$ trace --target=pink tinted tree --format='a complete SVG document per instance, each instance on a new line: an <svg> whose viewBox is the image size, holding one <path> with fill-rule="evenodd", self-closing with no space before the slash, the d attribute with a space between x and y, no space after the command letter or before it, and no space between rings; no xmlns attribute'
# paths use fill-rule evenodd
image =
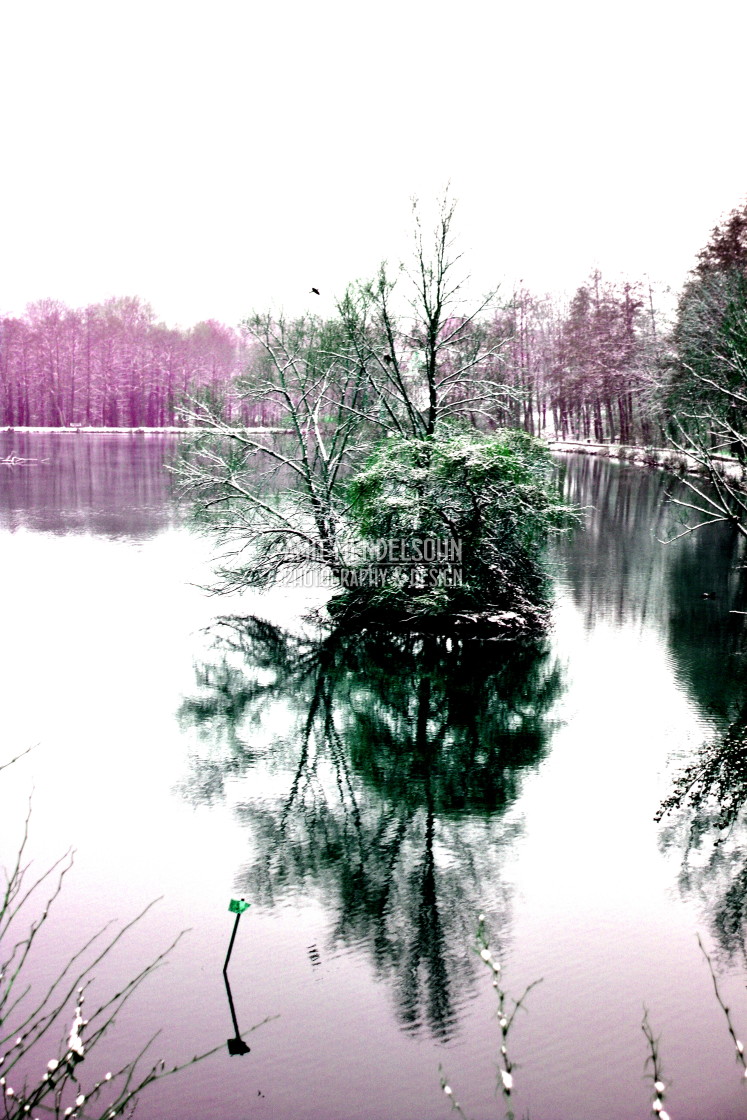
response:
<svg viewBox="0 0 747 1120"><path fill-rule="evenodd" d="M152 308L137 297L123 297L75 310L51 299L31 303L22 317L0 319L0 423L9 426L63 426L74 425L140 427L171 426L180 422L179 404L198 390L209 390L215 400L222 400L229 416L238 408L233 383L246 366L247 341L236 332L214 321L203 322L188 331L171 329L156 321Z"/></svg>

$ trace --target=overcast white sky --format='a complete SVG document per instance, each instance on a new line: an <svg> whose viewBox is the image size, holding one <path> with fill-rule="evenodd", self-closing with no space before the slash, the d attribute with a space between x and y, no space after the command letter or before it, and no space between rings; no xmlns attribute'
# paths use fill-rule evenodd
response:
<svg viewBox="0 0 747 1120"><path fill-rule="evenodd" d="M449 181L458 200L458 233L478 288L522 279L536 290L574 288L596 264L609 276L644 276L678 287L715 222L747 193L747 6L737 0L715 0L701 5L642 0L615 3L545 0L508 3L324 0L98 1L26 0L4 5L0 80L3 231L0 313L18 314L30 300L53 296L75 306L117 295L139 294L169 323L187 325L210 316L234 325L254 307L327 310L349 280L370 274L382 257L397 261L409 247L411 195L432 201ZM323 290L321 302L308 294L312 284Z"/></svg>

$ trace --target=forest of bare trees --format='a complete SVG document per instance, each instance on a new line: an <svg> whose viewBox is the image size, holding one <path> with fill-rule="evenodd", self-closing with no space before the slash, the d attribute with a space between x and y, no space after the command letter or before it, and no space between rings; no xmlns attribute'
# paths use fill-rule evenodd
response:
<svg viewBox="0 0 747 1120"><path fill-rule="evenodd" d="M232 400L231 386L246 364L245 344L240 334L214 321L201 322L189 330L170 329L155 320L152 308L137 298L122 298L76 310L49 299L30 305L23 317L0 319L0 424L4 426L46 426L161 427L179 424L179 405L185 395L204 389L234 408L244 422L262 422L261 412Z"/></svg>
<svg viewBox="0 0 747 1120"><path fill-rule="evenodd" d="M211 320L184 331L158 323L150 306L133 296L75 310L50 299L30 305L23 316L0 318L0 426L33 426L162 427L182 424L181 405L196 394L207 394L226 420L248 424L272 424L275 413L266 398L251 391L254 367L258 375L263 359L246 329L235 330ZM640 285L608 283L596 271L567 304L520 289L498 300L479 325L484 346L495 350L488 377L506 388L491 422L564 438L655 442L661 431L656 392L666 341L657 321L650 290ZM323 327L321 320L306 316L305 325Z"/></svg>
<svg viewBox="0 0 747 1120"><path fill-rule="evenodd" d="M597 441L654 443L661 438L663 418L658 405L667 350L666 340L649 285L606 282L596 270L566 304L548 297L537 298L524 288L516 291L496 320L504 336L504 367L508 381L517 391L508 422L539 435L553 435L562 439L592 439Z"/></svg>

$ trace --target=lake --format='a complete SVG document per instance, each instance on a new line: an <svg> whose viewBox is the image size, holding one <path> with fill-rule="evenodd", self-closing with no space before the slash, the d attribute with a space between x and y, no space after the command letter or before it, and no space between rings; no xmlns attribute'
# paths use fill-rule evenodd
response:
<svg viewBox="0 0 747 1120"><path fill-rule="evenodd" d="M88 1059L93 1078L135 1053L157 1031L152 1060L176 1061L221 1044L222 1052L147 1089L136 1114L149 1120L437 1120L451 1115L439 1068L472 1120L505 1115L495 1076L501 1038L490 972L473 950L478 914L483 913L506 993L517 998L536 980L509 1032L515 1114L538 1120L622 1120L650 1114L652 1091L641 1024L645 1007L659 1044L669 1114L676 1120L734 1120L745 1115L747 1091L696 935L704 938L739 1037L747 1034L744 937L746 837L736 831L720 846L700 821L696 849L688 851L692 810L654 819L674 780L744 703L743 618L742 545L724 525L660 544L683 527L664 498L683 484L667 475L582 456L557 458L567 497L586 509L586 529L554 545L555 622L547 641L532 651L358 635L343 642L313 633L301 619L323 592L293 587L224 599L207 594L213 544L189 532L164 467L179 437L1 434L0 453L37 461L0 469L2 759L34 749L1 775L3 863L12 863L31 793L30 851L39 870L73 847L74 864L30 961L29 979L39 990L87 937L112 918L125 923L156 898L160 900L96 969L96 991L115 990L189 928ZM228 901L243 897L252 904L239 923L225 985L222 970L234 922ZM35 1059L42 1072L50 1055L41 1043Z"/></svg>

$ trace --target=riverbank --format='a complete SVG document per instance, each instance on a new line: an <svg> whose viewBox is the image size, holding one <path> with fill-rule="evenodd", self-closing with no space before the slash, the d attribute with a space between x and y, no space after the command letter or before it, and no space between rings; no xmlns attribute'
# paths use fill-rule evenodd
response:
<svg viewBox="0 0 747 1120"><path fill-rule="evenodd" d="M563 453L593 455L623 461L635 465L660 468L677 473L700 474L707 474L703 464L690 454L671 448L661 448L583 441L549 440L548 444L551 450ZM725 476L731 479L739 480L743 478L743 466L737 458L713 454L712 459Z"/></svg>
<svg viewBox="0 0 747 1120"><path fill-rule="evenodd" d="M707 474L702 464L691 455L672 448L658 448L636 445L625 445L614 443L599 443L583 440L547 440L550 450L562 453L590 455L619 460L640 466L654 467L678 473ZM182 426L146 427L116 427L75 425L63 427L25 426L0 426L0 433L18 434L83 435L161 435L192 436L199 432L221 434L223 429L207 427ZM741 480L744 474L742 463L737 458L721 455L713 455L711 460L722 468L726 478ZM271 434L289 434L291 429L276 427L249 426L235 430L249 432Z"/></svg>

